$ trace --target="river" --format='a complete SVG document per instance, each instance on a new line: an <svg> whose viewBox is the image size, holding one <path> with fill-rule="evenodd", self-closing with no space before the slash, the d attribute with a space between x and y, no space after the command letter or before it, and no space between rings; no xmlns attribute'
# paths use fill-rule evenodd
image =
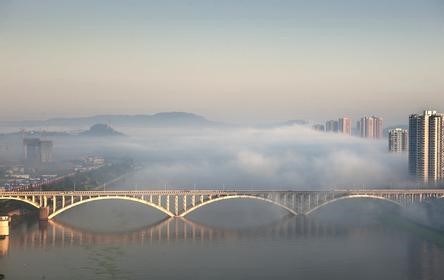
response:
<svg viewBox="0 0 444 280"><path fill-rule="evenodd" d="M331 206L310 217L292 217L269 205L261 202L246 202L234 200L216 204L198 211L186 219L171 218L167 219L155 210L129 202L109 201L95 202L67 211L56 220L44 223L31 219L12 225L10 236L0 241L0 273L7 279L393 279L440 279L444 273L444 234L410 222L397 211L383 203L366 201L350 201Z"/></svg>

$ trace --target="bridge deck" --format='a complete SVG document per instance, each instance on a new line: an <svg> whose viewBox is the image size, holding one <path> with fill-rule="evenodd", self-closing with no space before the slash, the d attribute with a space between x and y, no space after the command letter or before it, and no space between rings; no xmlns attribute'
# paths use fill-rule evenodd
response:
<svg viewBox="0 0 444 280"><path fill-rule="evenodd" d="M33 196L44 195L48 196L73 195L97 196L108 195L187 195L210 195L221 194L225 195L248 194L286 193L308 194L319 193L341 193L364 194L371 194L369 193L378 194L444 194L444 189L349 189L303 190L250 190L252 189L244 190L211 190L206 190L123 190L101 191L38 191L14 192L4 191L0 192L0 196Z"/></svg>

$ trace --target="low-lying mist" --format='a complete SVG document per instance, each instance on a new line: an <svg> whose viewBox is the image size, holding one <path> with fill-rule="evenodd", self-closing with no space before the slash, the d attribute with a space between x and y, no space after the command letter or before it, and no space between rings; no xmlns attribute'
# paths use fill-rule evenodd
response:
<svg viewBox="0 0 444 280"><path fill-rule="evenodd" d="M318 132L306 127L297 125L274 128L232 127L208 128L159 128L133 129L122 127L116 129L126 134L128 137L90 138L83 138L55 143L56 152L61 157L66 153L72 154L90 152L99 152L109 155L130 157L143 164L144 168L126 179L125 186L142 188L166 187L227 188L269 188L282 189L382 187L398 187L407 185L407 158L405 154L388 154L386 140L370 140L338 134Z"/></svg>

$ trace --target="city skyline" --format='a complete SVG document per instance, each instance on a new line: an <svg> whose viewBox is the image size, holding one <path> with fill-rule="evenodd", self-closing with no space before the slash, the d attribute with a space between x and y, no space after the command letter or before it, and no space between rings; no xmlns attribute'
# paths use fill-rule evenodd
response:
<svg viewBox="0 0 444 280"><path fill-rule="evenodd" d="M3 38L0 55L0 91L3 99L0 108L0 118L4 120L35 119L102 114L141 114L168 111L184 111L197 113L218 121L237 122L255 122L304 118L316 121L329 119L337 115L347 115L354 119L371 114L383 116L388 126L402 123L408 114L432 106L443 112L439 104L444 104L444 82L441 77L444 54L443 18L444 4L436 0L382 1L344 1L279 1L279 6L273 1L134 1L130 6L118 1L97 2L83 1L41 1L37 2L3 1L0 5L0 34Z"/></svg>

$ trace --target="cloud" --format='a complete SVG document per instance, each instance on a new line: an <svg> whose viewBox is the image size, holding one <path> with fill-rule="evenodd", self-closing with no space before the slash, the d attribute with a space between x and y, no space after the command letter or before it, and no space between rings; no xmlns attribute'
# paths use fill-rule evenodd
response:
<svg viewBox="0 0 444 280"><path fill-rule="evenodd" d="M236 188L272 188L291 189L357 187L404 187L411 184L407 179L407 154L391 154L387 152L387 140L370 140L338 134L318 132L306 127L297 125L273 128L241 127L195 128L141 128L115 127L130 137L119 138L61 137L53 137L54 145L54 158L60 162L89 154L101 154L120 157L131 157L146 167L128 179L126 183L129 187L151 188L167 186L179 188L184 187L213 188L217 187ZM17 148L14 153L20 156L21 141L17 140Z"/></svg>
<svg viewBox="0 0 444 280"><path fill-rule="evenodd" d="M266 158L261 154L249 151L240 151L237 155L237 161L239 168L252 175L261 176L275 176L277 169L279 166L279 161L270 158Z"/></svg>
<svg viewBox="0 0 444 280"><path fill-rule="evenodd" d="M321 133L302 126L291 126L276 128L258 128L246 127L207 129L146 129L133 131L133 136L122 142L109 142L101 148L110 153L119 151L123 154L134 157L145 163L145 169L128 180L127 185L136 184L140 186L162 186L166 184L171 187L187 187L195 185L199 188L211 188L224 186L228 188L300 188L367 187L385 187L404 186L408 184L407 175L407 160L406 155L392 154L388 153L386 140L370 140L336 134Z"/></svg>

